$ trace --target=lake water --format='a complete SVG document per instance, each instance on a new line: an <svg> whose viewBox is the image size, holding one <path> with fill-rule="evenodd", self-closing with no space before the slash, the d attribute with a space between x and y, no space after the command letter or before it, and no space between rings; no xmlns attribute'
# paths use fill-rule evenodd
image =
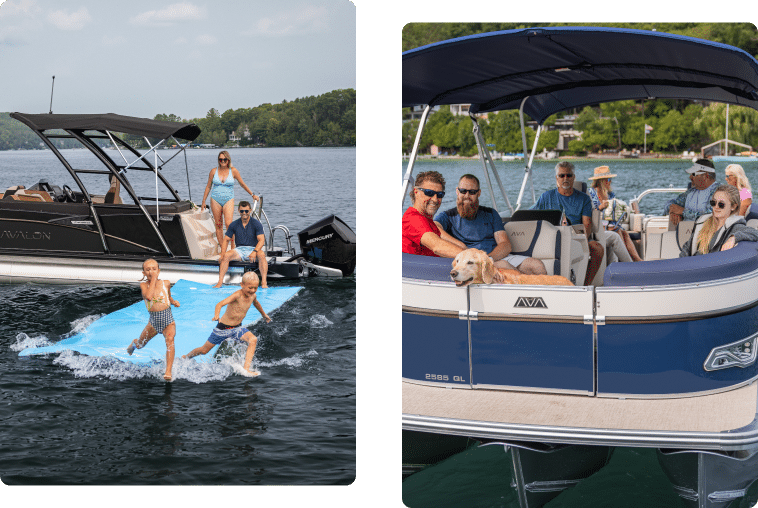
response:
<svg viewBox="0 0 758 508"><path fill-rule="evenodd" d="M617 174L613 179L613 189L616 193L617 198L627 202L649 188L685 188L688 182L688 175L684 170L692 166L691 160L653 160L645 161L627 160L602 161L582 160L574 161L577 181L592 182L586 179L594 174L594 168L601 165L609 165L612 174ZM431 160L418 160L414 167L414 177L423 171L435 170L441 173L446 181L446 195L443 199L440 210L454 207L456 198L455 187L460 176L467 173L473 174L480 179L481 187L480 204L492 207L492 200L484 179L482 165L478 160L445 159ZM524 163L517 161L495 161L499 176L507 192L511 205L515 206L524 175ZM538 197L544 191L555 187L555 175L554 168L558 161L534 161L533 168L534 195ZM677 194L652 194L644 197L641 203L642 213L662 214L665 203ZM751 161L742 164L748 178L753 186L758 186L758 162ZM500 194L495 179L491 177L496 199L497 208L502 213L508 210L506 203ZM531 186L527 185L522 204L521 209L528 208L534 203ZM716 178L718 182L725 183L725 168L729 163L716 162ZM402 168L404 174L408 163L404 160ZM410 199L406 198L404 208L410 205Z"/></svg>
<svg viewBox="0 0 758 508"><path fill-rule="evenodd" d="M405 479L402 486L403 503L412 508L477 508L482 507L517 508L519 504L515 490L510 487L512 468L510 452L505 452L501 446L470 447L470 448ZM659 466L654 449L617 447L608 465L575 487L564 492L547 504L545 508L667 508L684 506ZM647 161L622 160L618 161L575 161L577 180L587 181L596 166L607 165L618 176L613 179L613 186L618 198L628 202L647 188L685 187L689 177L683 170L691 166L691 161ZM467 173L475 174L482 183L481 203L490 207L492 202L483 179L482 164L476 160L419 160L414 167L414 177L421 171L437 170L446 178L446 192L440 210L455 207L455 186L460 176ZM524 162L496 161L511 203L515 206L524 171ZM557 161L539 161L534 164L535 195L555 186L554 168ZM642 212L660 214L669 196L650 195L642 200ZM744 497L730 508L747 508L755 506L758 501L758 482L755 482ZM758 162L749 162L742 165L752 185L758 185ZM717 181L725 183L725 163L716 163ZM521 208L527 208L533 204L530 188ZM497 202L501 212L508 209L501 197ZM403 210L410 205L410 199L406 198ZM403 162L403 176L408 165Z"/></svg>
<svg viewBox="0 0 758 508"><path fill-rule="evenodd" d="M30 285L0 286L0 461L0 480L10 485L348 485L356 476L356 357L356 276L339 279L310 279L277 283L305 288L272 315L272 324L255 324L251 329L259 338L253 366L263 374L257 378L243 378L221 363L201 365L182 374L175 361L175 381L164 383L160 364L148 367L64 352L58 355L19 358L19 350L69 337L98 318L141 300L138 286L54 286ZM273 225L285 224L293 234L334 212L355 230L355 148L269 148L230 150L233 162L250 188L264 197L265 209ZM77 189L67 172L50 151L0 151L0 190L19 183L29 187L42 178ZM217 150L191 150L187 153L192 200L199 204L211 168L216 165ZM182 198L190 196L182 155L169 164L165 173ZM89 168L87 151L63 150L77 168ZM148 173L144 182L135 186L139 193L154 193L154 181ZM238 184L235 188L236 201L247 197ZM164 159L173 152L160 151ZM334 192L336 181L342 191Z"/></svg>

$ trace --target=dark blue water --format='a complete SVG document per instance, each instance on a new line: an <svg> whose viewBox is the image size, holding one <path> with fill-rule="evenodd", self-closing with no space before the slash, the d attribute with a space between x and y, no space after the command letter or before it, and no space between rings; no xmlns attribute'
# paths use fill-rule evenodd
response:
<svg viewBox="0 0 758 508"><path fill-rule="evenodd" d="M0 286L0 438L0 477L5 484L115 485L346 485L355 480L355 401L356 289L354 276L342 279L312 279L280 283L305 288L272 315L272 324L257 323L250 329L260 338L253 365L262 375L256 378L241 377L221 362L177 370L173 383L164 383L160 364L147 367L66 352L44 357L18 357L19 350L67 338L99 317L140 300L137 286L53 286L31 285ZM232 149L232 159L253 191L263 195L272 224L286 224L293 233L334 212L355 230L355 149ZM41 174L58 185L73 183L49 151L0 152L0 187L34 184ZM188 153L193 201L198 203L218 151L194 150ZM188 195L183 163L168 177L183 197ZM336 181L347 191L336 194L331 191ZM66 151L83 158L86 152ZM238 186L237 199L245 197Z"/></svg>
<svg viewBox="0 0 758 508"><path fill-rule="evenodd" d="M511 454L496 446L470 448L405 479L402 486L403 503L412 508L518 508L517 492L510 486L512 470ZM564 492L547 504L546 508L675 508L684 506L659 466L654 449L617 447L608 465L576 486ZM690 161L584 161L575 162L578 180L586 181L596 166L608 165L617 176L612 181L618 198L628 202L647 188L685 187L688 179L684 170L692 165ZM471 173L480 178L483 191L480 199L483 205L491 206L492 201L484 183L481 163L476 160L422 160L416 163L413 177L422 171L437 170L445 177L447 194L443 199L441 211L455 206L455 185L462 174ZM523 176L523 162L497 161L497 166L514 207ZM535 161L534 179L536 196L555 185L554 168L557 161ZM672 196L650 195L642 200L642 212L661 215L663 205ZM742 499L729 508L751 508L758 502L758 481ZM758 187L758 162L742 163L750 182ZM725 183L724 170L728 163L716 163L718 181ZM501 213L508 209L496 189L497 202ZM530 188L521 208L528 208L533 202ZM410 205L410 199L406 198L403 210ZM403 176L408 165L403 162Z"/></svg>

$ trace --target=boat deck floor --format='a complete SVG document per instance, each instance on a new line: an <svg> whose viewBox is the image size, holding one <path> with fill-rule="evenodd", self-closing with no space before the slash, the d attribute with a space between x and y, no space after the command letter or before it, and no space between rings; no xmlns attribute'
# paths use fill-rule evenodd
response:
<svg viewBox="0 0 758 508"><path fill-rule="evenodd" d="M402 393L402 411L404 415L417 415L470 421L578 428L661 431L704 432L722 432L748 426L756 417L758 382L731 391L694 397L671 399L621 399L584 396L478 389L456 389L403 382Z"/></svg>

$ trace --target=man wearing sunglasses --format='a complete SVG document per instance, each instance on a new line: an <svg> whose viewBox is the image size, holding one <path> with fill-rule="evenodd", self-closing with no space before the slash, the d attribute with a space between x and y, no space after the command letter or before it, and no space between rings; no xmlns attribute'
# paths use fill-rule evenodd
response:
<svg viewBox="0 0 758 508"><path fill-rule="evenodd" d="M715 167L712 161L708 159L697 159L692 166L686 170L691 176L692 186L686 191L675 198L668 208L669 221L672 226L676 226L681 220L693 221L703 214L711 213L712 209L709 204L717 187Z"/></svg>
<svg viewBox="0 0 758 508"><path fill-rule="evenodd" d="M584 285L589 285L597 273L604 255L604 247L596 241L589 240L589 235L591 231L592 217L592 203L589 195L581 192L575 192L573 187L575 179L574 165L566 160L556 164L555 171L557 188L544 192L538 199L532 209L551 210L561 210L571 225L583 224L585 234L588 238L590 256Z"/></svg>
<svg viewBox="0 0 758 508"><path fill-rule="evenodd" d="M463 245L438 227L433 220L434 215L440 207L442 198L445 194L445 180L439 172L433 171L426 171L418 174L413 188L410 193L412 204L403 215L402 224L402 252L410 254L453 258L464 249Z"/></svg>
<svg viewBox="0 0 758 508"><path fill-rule="evenodd" d="M241 200L238 207L240 218L231 222L222 240L222 255L219 260L219 281L214 287L221 287L230 262L237 260L241 260L253 262L257 260L259 269L262 288L267 288L267 262L264 251L265 237L262 225L257 219L251 216L251 204ZM229 251L226 250L228 242L234 240L236 248Z"/></svg>
<svg viewBox="0 0 758 508"><path fill-rule="evenodd" d="M456 191L456 207L439 213L435 217L435 223L443 230L448 233L465 248L475 248L486 252L495 262L496 267L507 269L514 269L526 274L547 274L544 264L538 259L511 253L511 244L505 231L501 217L493 208L480 206L479 199L481 192L479 180L475 175L467 174L460 177Z"/></svg>

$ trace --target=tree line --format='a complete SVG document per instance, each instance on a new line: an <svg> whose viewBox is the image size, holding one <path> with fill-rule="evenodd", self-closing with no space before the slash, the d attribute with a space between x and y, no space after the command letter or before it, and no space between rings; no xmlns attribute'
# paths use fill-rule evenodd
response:
<svg viewBox="0 0 758 508"><path fill-rule="evenodd" d="M681 100L618 101L552 115L543 123L548 129L567 114L574 116L573 130L582 132L581 138L569 141L565 155L582 155L604 151L643 150L665 153L680 153L684 151L699 151L701 147L726 137L726 105L721 103L704 104ZM421 153L428 152L432 145L439 147L441 151L466 156L476 155L477 150L470 120L467 116L453 115L448 106L443 106L428 118L420 146ZM485 143L499 152L518 153L523 151L518 111L501 111L488 114L487 120L479 120L479 126ZM754 150L758 147L758 112L750 108L731 105L729 111L729 139L752 146ZM402 137L403 153L410 153L419 123L418 119L403 122ZM541 132L537 148L538 152L555 150L559 140L559 130L555 129ZM526 126L528 147L530 151L537 133L532 127ZM645 139L645 125L652 127ZM406 117L411 113L406 107L403 112Z"/></svg>
<svg viewBox="0 0 758 508"><path fill-rule="evenodd" d="M194 142L201 144L280 147L287 146L356 146L356 93L354 89L339 89L317 96L311 96L275 104L264 104L251 108L230 109L221 114L214 107L202 118L184 119L174 114L157 114L154 119L167 121L190 122L197 124L202 132ZM8 113L0 113L0 150L17 149L37 149L44 147L36 134L23 124L10 118ZM72 148L81 146L75 140L53 139L55 146L61 148ZM124 136L140 148L144 142L135 136ZM242 139L237 142L230 142L229 137L233 132ZM243 137L246 129L249 133L249 138Z"/></svg>
<svg viewBox="0 0 758 508"><path fill-rule="evenodd" d="M606 150L625 150L642 149L646 146L649 151L666 152L698 151L702 146L725 137L725 104L660 99L640 101L618 101L559 113L548 118L544 124L549 127L568 114L575 116L573 130L584 132L580 139L570 140L566 154L577 155ZM601 26L659 31L705 39L738 47L754 56L758 56L758 33L755 26L749 23L609 23ZM598 26L596 24L522 23L409 23L403 29L403 51L448 39L479 33L542 26ZM447 152L469 156L477 153L471 122L467 116L454 116L446 105L429 117L420 148L423 153L434 145ZM481 132L486 143L500 152L523 152L518 114L515 110L487 114L487 119L479 122ZM758 112L746 107L729 106L729 139L758 148ZM419 121L410 119L410 109L404 108L403 113L402 146L404 154L411 151ZM537 151L556 149L559 139L559 131L555 129L541 132ZM529 149L537 133L531 127L526 127ZM652 127L645 141L645 125Z"/></svg>

